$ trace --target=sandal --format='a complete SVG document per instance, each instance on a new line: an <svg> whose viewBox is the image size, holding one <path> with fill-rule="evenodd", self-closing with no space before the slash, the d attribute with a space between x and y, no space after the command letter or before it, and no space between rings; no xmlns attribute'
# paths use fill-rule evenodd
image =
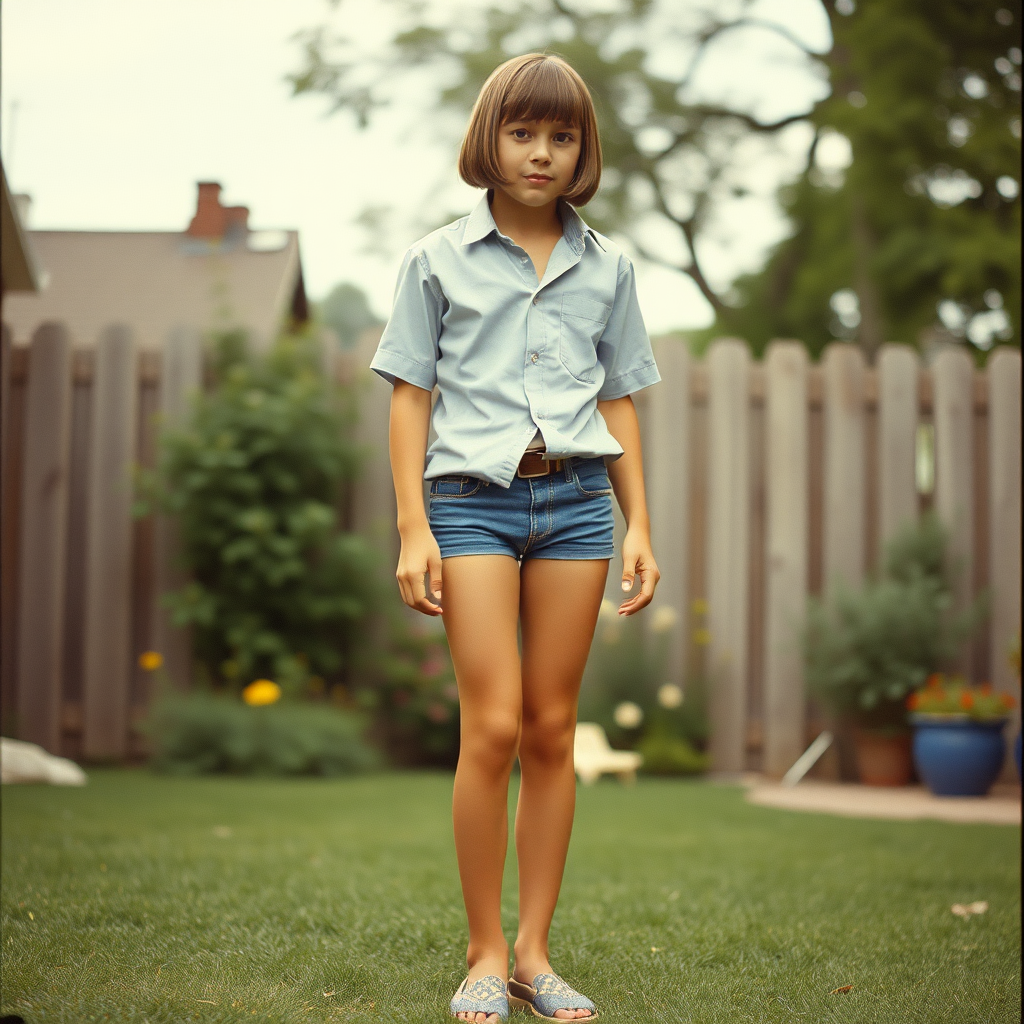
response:
<svg viewBox="0 0 1024 1024"><path fill-rule="evenodd" d="M537 974L533 981L532 987L511 977L508 982L508 1000L510 1005L522 1009L530 1008L534 1016L543 1020L563 1023L567 1018L558 1018L553 1015L557 1009L583 1009L590 1010L590 1017L575 1018L581 1024L595 1020L598 1015L595 1005L590 999L575 990L555 973Z"/></svg>
<svg viewBox="0 0 1024 1024"><path fill-rule="evenodd" d="M486 1014L497 1014L501 1021L508 1021L509 1005L505 982L497 975L488 975L469 984L468 975L450 1001L450 1008L452 1016L460 1012L482 1012Z"/></svg>

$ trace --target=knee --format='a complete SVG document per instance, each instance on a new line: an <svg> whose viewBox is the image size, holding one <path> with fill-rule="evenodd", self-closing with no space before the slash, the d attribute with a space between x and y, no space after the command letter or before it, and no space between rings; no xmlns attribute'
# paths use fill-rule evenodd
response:
<svg viewBox="0 0 1024 1024"><path fill-rule="evenodd" d="M549 709L528 713L524 712L520 758L549 766L559 766L572 758L576 718L574 708L562 709Z"/></svg>
<svg viewBox="0 0 1024 1024"><path fill-rule="evenodd" d="M487 713L463 719L461 731L461 747L460 756L470 757L479 767L497 772L510 770L516 756L519 744L521 724L519 714L512 711L499 712L491 711Z"/></svg>

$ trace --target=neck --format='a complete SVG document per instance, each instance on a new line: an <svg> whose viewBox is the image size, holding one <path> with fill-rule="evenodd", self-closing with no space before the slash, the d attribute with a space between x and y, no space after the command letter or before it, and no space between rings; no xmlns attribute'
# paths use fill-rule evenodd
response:
<svg viewBox="0 0 1024 1024"><path fill-rule="evenodd" d="M490 207L492 216L499 231L512 238L553 233L562 234L562 226L558 211L558 198L540 207L527 206L510 197L499 188L494 188Z"/></svg>

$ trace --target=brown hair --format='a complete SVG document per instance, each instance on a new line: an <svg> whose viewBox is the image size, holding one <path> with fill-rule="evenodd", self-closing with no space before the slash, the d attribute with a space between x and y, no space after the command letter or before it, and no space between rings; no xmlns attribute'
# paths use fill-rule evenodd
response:
<svg viewBox="0 0 1024 1024"><path fill-rule="evenodd" d="M602 157L593 102L586 85L576 71L560 57L550 54L532 53L513 58L494 70L484 84L474 106L459 155L458 166L460 177L470 185L480 188L494 188L504 184L497 160L498 133L502 125L519 121L553 121L579 128L581 135L581 149L574 175L562 198L576 206L585 205L597 191L602 170Z"/></svg>

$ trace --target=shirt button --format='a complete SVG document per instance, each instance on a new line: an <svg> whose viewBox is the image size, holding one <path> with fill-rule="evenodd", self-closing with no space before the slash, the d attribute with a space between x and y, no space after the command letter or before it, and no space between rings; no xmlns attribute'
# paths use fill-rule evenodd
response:
<svg viewBox="0 0 1024 1024"><path fill-rule="evenodd" d="M538 355L536 352L531 354L531 362L536 363L538 362Z"/></svg>
<svg viewBox="0 0 1024 1024"><path fill-rule="evenodd" d="M535 296L533 299L533 304L535 305L539 304L540 300L540 296Z"/></svg>

